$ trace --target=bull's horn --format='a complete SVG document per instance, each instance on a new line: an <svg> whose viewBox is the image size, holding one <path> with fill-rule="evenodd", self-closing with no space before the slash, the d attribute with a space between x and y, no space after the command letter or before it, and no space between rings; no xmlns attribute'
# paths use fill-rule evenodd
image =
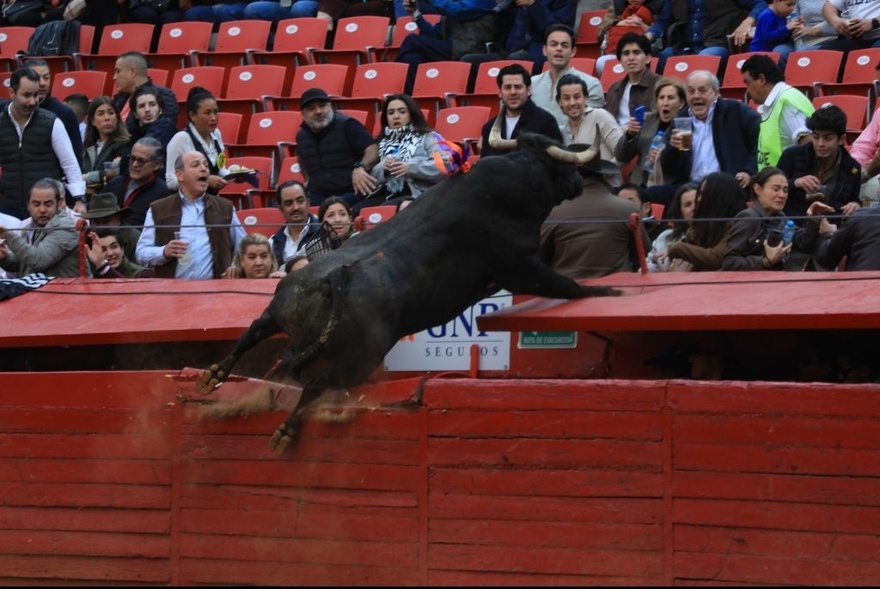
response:
<svg viewBox="0 0 880 589"><path fill-rule="evenodd" d="M598 145L601 138L601 130L598 124L596 126L596 139L591 147L584 151L580 152L572 152L552 145L547 147L547 153L555 159L570 163L574 163L579 166L587 163L594 159L599 154L599 149Z"/></svg>
<svg viewBox="0 0 880 589"><path fill-rule="evenodd" d="M498 115L488 137L489 145L497 151L511 151L517 147L517 141L514 139L503 139L501 135L501 122L505 117L506 110L503 104L502 104Z"/></svg>

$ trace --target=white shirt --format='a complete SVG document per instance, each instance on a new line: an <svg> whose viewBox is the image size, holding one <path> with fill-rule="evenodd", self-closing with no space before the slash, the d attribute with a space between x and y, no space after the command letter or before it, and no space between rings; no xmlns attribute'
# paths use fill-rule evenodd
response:
<svg viewBox="0 0 880 589"><path fill-rule="evenodd" d="M531 97L536 105L549 112L556 118L558 126L566 123L568 118L556 101L556 84L551 77L551 71L548 70L531 78ZM567 74L573 74L579 76L587 83L588 95L587 106L595 108L603 108L605 103L604 93L599 79L570 67L560 73L556 80Z"/></svg>
<svg viewBox="0 0 880 589"><path fill-rule="evenodd" d="M630 97L630 93L633 83L627 82L622 95L617 116L618 124L622 127L626 127L629 125L629 121L632 115L631 115L629 107Z"/></svg>
<svg viewBox="0 0 880 589"><path fill-rule="evenodd" d="M876 0L825 0L840 11L849 10L851 19L869 19L880 18L880 3ZM869 30L861 39L868 40L880 39L880 28L873 30Z"/></svg>
<svg viewBox="0 0 880 589"><path fill-rule="evenodd" d="M82 177L82 172L74 152L70 138L63 124L59 118L55 117L51 133L52 147L64 175L68 181L65 185L69 195L76 196L86 195L86 184ZM6 107L10 118L18 134L20 141L22 137L22 130L12 113L12 102Z"/></svg>
<svg viewBox="0 0 880 589"><path fill-rule="evenodd" d="M197 150L189 133L184 130L175 134L169 142L166 151L166 184L169 190L174 191L180 187L176 176L175 165L177 158L187 152ZM190 122L189 129L198 140L208 159L212 164L216 164L218 156L225 149L219 129L211 133L212 139L208 145L202 138ZM222 166L218 166L220 169L219 174L222 178L228 174L228 170ZM216 145L219 145L219 152Z"/></svg>
<svg viewBox="0 0 880 589"><path fill-rule="evenodd" d="M189 242L188 250L192 263L186 264L177 263L175 278L202 279L213 279L213 256L204 219L205 203L204 194L193 201L178 193L182 203L180 227L182 238ZM136 259L139 264L150 267L155 267L169 262L163 254L165 244L156 245L155 225L150 208L147 213L142 231L136 246ZM233 251L236 251L241 241L246 234L233 208L232 220L229 228Z"/></svg>
<svg viewBox="0 0 880 589"><path fill-rule="evenodd" d="M289 225L285 227L286 237L283 254L285 259L278 261L280 266L285 263L299 251L303 239L306 234L306 230L309 223L317 223L317 217L312 218L312 215L310 215L306 224L301 227L298 238L294 238L290 232L291 228ZM270 240L274 246L274 235Z"/></svg>
<svg viewBox="0 0 880 589"><path fill-rule="evenodd" d="M720 165L715 150L712 123L717 102L717 98L711 105L705 122L693 117L693 139L692 143L693 159L690 181L699 182L711 173L720 172Z"/></svg>

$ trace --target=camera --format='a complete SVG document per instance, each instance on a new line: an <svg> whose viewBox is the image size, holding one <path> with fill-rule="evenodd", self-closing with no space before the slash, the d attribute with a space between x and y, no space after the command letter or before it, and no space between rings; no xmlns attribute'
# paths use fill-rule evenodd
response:
<svg viewBox="0 0 880 589"><path fill-rule="evenodd" d="M769 230L766 238L766 242L768 246L773 247L777 247L782 241L782 231L775 229L771 229L773 230Z"/></svg>

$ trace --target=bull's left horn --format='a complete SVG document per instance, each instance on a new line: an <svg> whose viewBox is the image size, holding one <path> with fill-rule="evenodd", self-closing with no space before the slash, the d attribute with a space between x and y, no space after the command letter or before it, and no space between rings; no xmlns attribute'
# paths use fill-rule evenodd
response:
<svg viewBox="0 0 880 589"><path fill-rule="evenodd" d="M598 145L601 140L601 130L598 124L596 126L596 140L590 148L581 152L574 152L562 149L557 146L547 146L547 153L555 159L566 162L582 165L587 163L594 159L599 153L599 149Z"/></svg>
<svg viewBox="0 0 880 589"><path fill-rule="evenodd" d="M514 139L503 139L501 135L501 122L505 117L506 110L503 104L502 104L498 115L490 131L488 139L489 145L494 149L498 151L511 151L517 147L517 141Z"/></svg>

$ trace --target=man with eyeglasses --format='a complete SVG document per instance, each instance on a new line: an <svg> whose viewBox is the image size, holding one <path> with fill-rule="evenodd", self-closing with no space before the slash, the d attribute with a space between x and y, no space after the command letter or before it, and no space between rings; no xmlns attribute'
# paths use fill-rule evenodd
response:
<svg viewBox="0 0 880 589"><path fill-rule="evenodd" d="M143 226L146 215L152 202L169 194L163 173L165 157L164 148L160 141L152 137L144 137L133 144L129 161L128 173L113 178L106 184L105 191L115 195L120 206L131 209L131 213L126 219L126 224L139 227Z"/></svg>

